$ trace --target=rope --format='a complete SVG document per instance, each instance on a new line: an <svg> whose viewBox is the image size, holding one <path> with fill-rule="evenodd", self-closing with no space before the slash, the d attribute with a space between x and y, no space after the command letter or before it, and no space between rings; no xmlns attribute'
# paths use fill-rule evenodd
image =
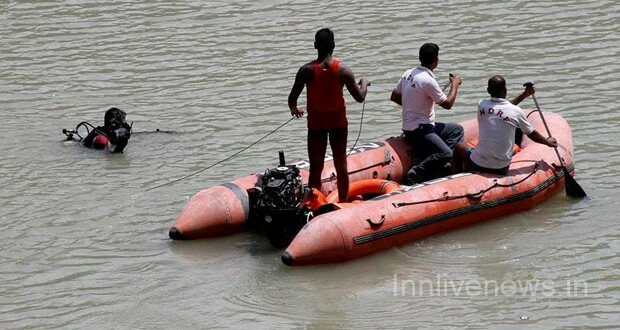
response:
<svg viewBox="0 0 620 330"><path fill-rule="evenodd" d="M360 121L359 125L359 129L357 137L352 147L349 151L347 155L347 157L349 156L354 149L356 145L359 140L362 131L363 117L364 119L365 101L364 99L363 103Z"/></svg>
<svg viewBox="0 0 620 330"><path fill-rule="evenodd" d="M193 176L211 168L228 160L238 155L263 140L267 137L274 133L297 117L292 117L284 123L264 136L237 152L228 157L200 170L169 182L152 187L145 190L146 192L165 186L178 182ZM359 131L356 139L352 147L346 157L348 157L354 149L356 145L359 140L362 130L363 120L365 108L365 99L363 102L362 110L359 127Z"/></svg>
<svg viewBox="0 0 620 330"><path fill-rule="evenodd" d="M530 115L534 113L538 112L538 110L533 110L529 112L526 116L526 118L529 118Z"/></svg>
<svg viewBox="0 0 620 330"><path fill-rule="evenodd" d="M165 186L181 181L198 174L215 166L233 158L263 140L267 137L274 133L287 124L292 120L297 117L292 117L278 127L262 137L254 142L245 147L239 151L231 155L200 170L169 182L155 186L145 190L146 192Z"/></svg>
<svg viewBox="0 0 620 330"><path fill-rule="evenodd" d="M473 198L477 199L482 197L483 194L495 188L506 188L510 187L515 186L527 180L538 170L539 164L535 163L533 171L524 178L516 182L509 184L501 184L497 182L497 179L494 179L494 184L487 188L479 191L478 193L473 194L469 193L461 195L453 196L449 196L447 192L444 193L444 197L435 199L415 202L409 202L391 203L396 208L420 204L435 202L454 200L464 198Z"/></svg>

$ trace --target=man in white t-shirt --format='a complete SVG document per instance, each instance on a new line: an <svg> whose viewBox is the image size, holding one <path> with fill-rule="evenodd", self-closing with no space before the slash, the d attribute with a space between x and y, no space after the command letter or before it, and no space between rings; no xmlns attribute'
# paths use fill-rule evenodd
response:
<svg viewBox="0 0 620 330"><path fill-rule="evenodd" d="M477 109L477 118L479 130L478 145L474 148L469 150L469 159L468 170L505 175L508 171L514 150L513 146L515 142L515 134L518 128L533 141L552 147L557 147L557 140L552 137L546 138L536 131L527 119L522 109L516 105L535 92L533 85L528 85L522 93L510 102L506 100L507 91L505 79L501 76L495 75L488 80L488 86L487 90L492 98L480 100ZM462 148L462 143L458 148Z"/></svg>
<svg viewBox="0 0 620 330"><path fill-rule="evenodd" d="M462 126L456 124L435 122L435 112L434 105L437 104L446 109L451 109L455 101L458 89L463 79L458 75L450 76L450 83L451 87L449 92L446 96L436 81L433 71L437 66L439 61L438 56L439 47L432 43L426 43L420 48L419 55L421 65L406 71L394 88L389 99L402 106L402 116L403 120L402 127L406 140L413 146L414 158L422 160L414 164L405 177L404 184L410 184L435 178L443 166L451 161L455 146L462 140L464 132Z"/></svg>

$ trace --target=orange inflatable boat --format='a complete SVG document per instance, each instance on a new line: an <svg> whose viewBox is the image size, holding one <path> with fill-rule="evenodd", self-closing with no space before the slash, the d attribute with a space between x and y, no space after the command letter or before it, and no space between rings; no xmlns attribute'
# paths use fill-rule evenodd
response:
<svg viewBox="0 0 620 330"><path fill-rule="evenodd" d="M177 240L206 238L233 234L249 228L255 225L255 206L257 202L255 191L257 183L262 174L257 172L245 177L200 191L192 197L168 233L171 238ZM412 165L409 145L401 138L388 138L385 142L371 143L361 145L351 150L347 159L351 184L365 179L382 179L398 181L402 180L407 171ZM321 193L327 196L336 189L336 174L331 155L327 155L323 172ZM298 169L303 183L307 183L309 163L305 159L288 165Z"/></svg>
<svg viewBox="0 0 620 330"><path fill-rule="evenodd" d="M509 173L505 176L475 173L459 173L413 186L405 186L398 190L361 203L317 216L302 229L282 255L282 261L288 265L303 265L346 261L449 230L532 208L564 189L564 175L554 149L531 141L524 137L521 150L513 156ZM574 172L572 134L569 125L559 114L544 113L553 136L558 140L560 153L569 172ZM461 123L465 129L465 142L477 139L477 124L475 119ZM546 132L540 118L535 114L529 117L534 127L540 132Z"/></svg>
<svg viewBox="0 0 620 330"><path fill-rule="evenodd" d="M564 189L564 173L553 148L535 143L524 137L521 149L514 157L507 176L475 173L456 173L412 186L397 185L412 164L410 147L399 137L361 146L352 151L348 159L350 182L350 196L358 195L364 201L342 204L332 203L337 199L335 171L328 155L320 194L327 196L320 204L325 204L304 214L301 210L302 201L309 197L297 188L270 195L271 188L282 187L285 177L299 177L301 182L307 182L307 162L302 161L259 174L255 174L199 192L191 199L174 224L169 234L172 239L192 239L226 235L241 231L258 222L271 239L274 224L294 222L289 219L307 216L305 220L283 231L293 240L273 241L274 245L288 246L282 256L282 261L287 265L303 265L346 261L449 230L532 208ZM545 117L553 135L559 144L558 150L569 172L574 172L572 133L568 124L559 114L545 113ZM465 141L476 140L478 132L476 119L459 123L465 128ZM537 113L529 116L534 127L542 134L546 131ZM291 197L286 207L278 206L286 196ZM277 209L283 213L272 212Z"/></svg>

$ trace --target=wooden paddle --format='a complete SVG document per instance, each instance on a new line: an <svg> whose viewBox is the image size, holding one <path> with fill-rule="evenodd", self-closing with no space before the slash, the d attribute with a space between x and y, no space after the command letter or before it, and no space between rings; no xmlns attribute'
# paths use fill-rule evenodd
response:
<svg viewBox="0 0 620 330"><path fill-rule="evenodd" d="M588 196L582 188L570 174L564 163L564 162L559 153L557 147L554 147L554 149L558 158L564 174L565 180L565 186L566 194L571 197L582 198ZM536 106L538 112L542 120L548 135L551 137L551 133L540 107L534 94L531 94L532 98ZM522 85L525 87L531 86L535 85L531 82L527 82Z"/></svg>

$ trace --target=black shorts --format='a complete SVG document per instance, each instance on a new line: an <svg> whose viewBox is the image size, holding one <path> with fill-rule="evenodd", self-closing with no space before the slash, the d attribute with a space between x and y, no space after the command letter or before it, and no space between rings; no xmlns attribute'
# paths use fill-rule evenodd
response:
<svg viewBox="0 0 620 330"><path fill-rule="evenodd" d="M506 175L508 172L510 165L502 168L496 169L488 168L481 166L477 165L476 163L472 161L470 156L472 151L475 148L469 148L467 154L468 159L469 157L469 167L466 171L471 171L485 173L495 174L502 175Z"/></svg>
<svg viewBox="0 0 620 330"><path fill-rule="evenodd" d="M333 128L320 130L316 130L308 129L308 136L311 137L326 137L330 134L339 133L347 133L348 131L348 127L342 127L340 128Z"/></svg>

